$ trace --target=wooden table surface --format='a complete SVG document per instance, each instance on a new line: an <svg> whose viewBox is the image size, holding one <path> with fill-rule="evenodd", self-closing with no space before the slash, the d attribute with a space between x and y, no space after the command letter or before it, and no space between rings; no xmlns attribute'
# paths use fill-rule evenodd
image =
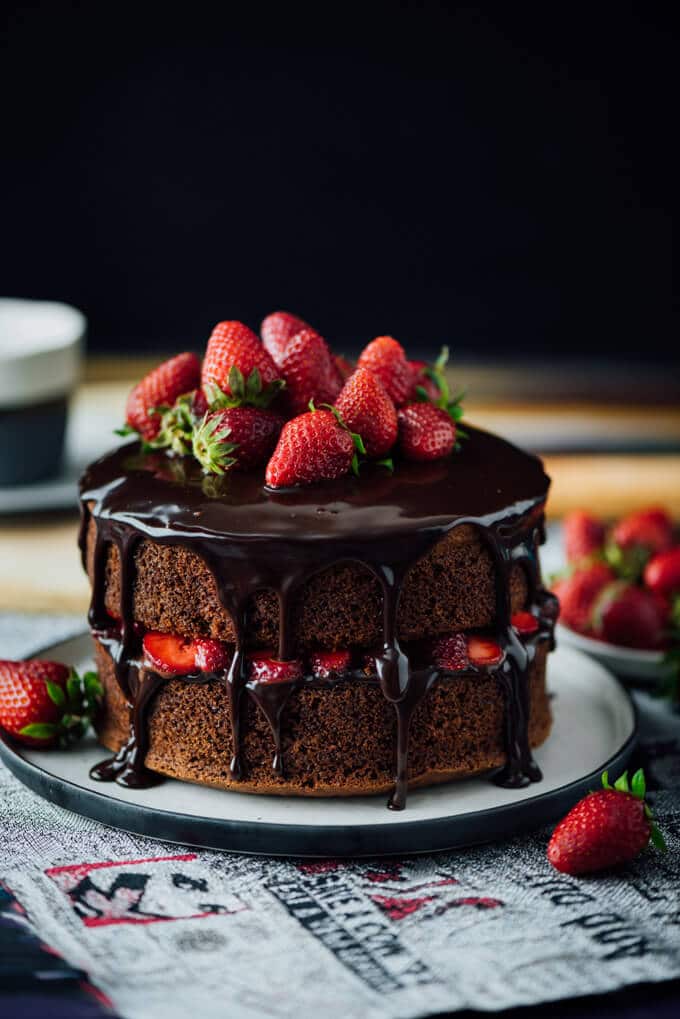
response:
<svg viewBox="0 0 680 1019"><path fill-rule="evenodd" d="M577 436L576 446L581 446L585 432L633 434L651 447L658 440L669 452L607 453L571 452L550 453L543 456L552 484L548 513L555 518L576 507L585 507L610 518L633 508L652 503L664 505L680 520L680 414L673 406L619 406L615 404L522 402L505 399L478 401L466 399L466 417L476 424L504 434L521 426L522 434L535 437L530 446L540 452L541 436L563 428ZM0 610L85 613L88 601L88 586L80 566L76 543L78 521L76 512L0 517ZM99 364L86 377L76 399L81 413L91 407L107 407L120 419L130 381L139 377L138 368L110 370L108 377Z"/></svg>

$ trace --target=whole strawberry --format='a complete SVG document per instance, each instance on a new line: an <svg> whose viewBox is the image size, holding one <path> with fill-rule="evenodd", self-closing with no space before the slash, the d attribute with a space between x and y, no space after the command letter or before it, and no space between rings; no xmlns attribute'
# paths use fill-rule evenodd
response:
<svg viewBox="0 0 680 1019"><path fill-rule="evenodd" d="M209 412L193 430L193 454L207 474L222 474L231 466L246 470L266 462L274 448L284 423L283 418L274 412L260 408L244 406Z"/></svg>
<svg viewBox="0 0 680 1019"><path fill-rule="evenodd" d="M6 661L0 661L0 727L17 741L32 747L49 747L58 742L66 743L81 737L98 707L101 690L96 674L88 673L82 678L64 665L50 661Z"/></svg>
<svg viewBox="0 0 680 1019"><path fill-rule="evenodd" d="M639 547L653 553L671 546L673 538L673 522L665 510L653 506L627 515L620 520L613 529L612 538L615 545L624 550Z"/></svg>
<svg viewBox="0 0 680 1019"><path fill-rule="evenodd" d="M356 441L347 428L343 427L331 410L314 410L298 416L287 422L282 429L277 445L266 469L265 478L269 488L280 488L338 478L348 473L355 457Z"/></svg>
<svg viewBox="0 0 680 1019"><path fill-rule="evenodd" d="M398 411L398 427L400 447L406 459L417 461L432 461L448 456L456 446L456 425L447 411L426 402L407 404Z"/></svg>
<svg viewBox="0 0 680 1019"><path fill-rule="evenodd" d="M361 434L368 457L380 457L387 453L396 442L398 429L396 408L376 375L363 368L357 368L344 385L336 401L336 405L349 429Z"/></svg>
<svg viewBox="0 0 680 1019"><path fill-rule="evenodd" d="M412 389L409 399L416 400L420 394L420 390L429 401L436 404L440 397L440 391L436 382L429 375L430 366L427 361L419 360L411 360L408 362L411 369L413 381Z"/></svg>
<svg viewBox="0 0 680 1019"><path fill-rule="evenodd" d="M406 357L404 349L398 341L390 336L381 336L370 342L363 350L358 360L357 365L374 373L380 380L386 391L397 407L403 405L409 398L413 389L414 378L412 369Z"/></svg>
<svg viewBox="0 0 680 1019"><path fill-rule="evenodd" d="M184 352L164 362L151 371L133 388L128 397L126 408L126 419L127 429L122 430L122 435L134 430L145 440L149 441L155 438L161 427L161 414L153 413L158 407L173 405L178 397L196 388L200 380L201 366L199 358L194 353Z"/></svg>
<svg viewBox="0 0 680 1019"><path fill-rule="evenodd" d="M263 321L260 328L260 333L264 347L269 353L274 361L278 365L282 358L289 341L295 334L305 329L311 328L304 320L293 314L285 311L280 311L269 314Z"/></svg>
<svg viewBox="0 0 680 1019"><path fill-rule="evenodd" d="M616 581L604 587L599 593L594 603L591 616L593 633L598 638L610 643L640 649L654 649L659 647L663 641L665 619L657 598L653 593L625 581Z"/></svg>
<svg viewBox="0 0 680 1019"><path fill-rule="evenodd" d="M596 562L589 566L579 569L570 576L557 582L553 587L554 594L558 597L560 604L560 619L564 624L585 635L591 631L591 620L594 603L601 590L615 580L615 575L611 568L604 563Z"/></svg>
<svg viewBox="0 0 680 1019"><path fill-rule="evenodd" d="M667 550L658 553L647 563L644 573L644 583L650 590L663 597L667 597L680 592L680 546L676 546Z"/></svg>
<svg viewBox="0 0 680 1019"><path fill-rule="evenodd" d="M563 526L566 555L568 562L575 563L595 555L602 550L605 538L605 528L602 522L590 514L582 510L575 510L565 516Z"/></svg>
<svg viewBox="0 0 680 1019"><path fill-rule="evenodd" d="M630 787L626 773L618 779L613 788L609 783L606 771L602 777L603 788L589 794L577 804L557 826L548 845L547 856L550 863L559 871L573 876L611 868L634 859L651 842L662 851L666 849L663 837L654 823L651 812L644 799L646 789L644 774L640 769L633 776Z"/></svg>
<svg viewBox="0 0 680 1019"><path fill-rule="evenodd" d="M220 407L247 404L265 407L273 398L281 387L281 377L276 365L256 334L240 321L224 321L217 324L208 342L202 368L202 385L212 409Z"/></svg>
<svg viewBox="0 0 680 1019"><path fill-rule="evenodd" d="M289 340L279 365L280 372L286 383L286 397L289 410L292 416L303 414L307 409L311 400L317 403L334 403L342 387L340 375L331 353L324 339L312 329L306 328L296 334Z"/></svg>

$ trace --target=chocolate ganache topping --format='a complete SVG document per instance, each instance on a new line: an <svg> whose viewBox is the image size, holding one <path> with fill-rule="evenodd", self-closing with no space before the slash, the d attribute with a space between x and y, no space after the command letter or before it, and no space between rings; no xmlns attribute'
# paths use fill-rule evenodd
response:
<svg viewBox="0 0 680 1019"><path fill-rule="evenodd" d="M542 588L536 550L544 539L543 512L549 481L539 460L491 434L466 425L469 436L458 454L428 464L398 463L394 472L367 463L359 476L274 492L265 488L262 471L230 472L222 477L204 476L193 459L141 453L138 443L126 445L92 464L81 479L81 550L84 566L89 518L96 520L93 588L88 622L113 657L118 682L130 708L130 739L115 757L93 769L93 777L138 786L156 780L143 764L148 744L147 715L152 699L165 680L142 663L132 611L136 548L141 540L184 546L203 558L214 578L220 601L233 620L237 640L229 667L219 674L201 673L185 677L189 682L221 681L229 700L233 741L232 778L241 777L241 701L252 696L271 724L274 746L273 768L282 775L281 718L287 699L297 684L336 682L308 676L288 683L264 684L249 680L246 654L247 604L254 593L267 588L276 592L279 606L279 659L294 658L290 609L293 595L313 574L341 561L361 563L377 577L383 593L383 639L374 659L383 696L395 707L396 719L394 758L395 786L388 806L403 809L407 790L409 726L416 709L434 682L454 676L430 664L410 661L397 636L397 612L402 584L410 568L453 528L467 523L477 527L495 564L496 638L505 655L493 671L504 695L507 762L494 780L512 788L541 778L528 744L528 669L538 643L552 638L557 601ZM540 621L537 634L521 641L510 622L509 573L517 562L525 569L530 607ZM121 567L119 622L112 620L105 608L106 559L110 543L117 545ZM353 673L340 681L367 682L366 675Z"/></svg>

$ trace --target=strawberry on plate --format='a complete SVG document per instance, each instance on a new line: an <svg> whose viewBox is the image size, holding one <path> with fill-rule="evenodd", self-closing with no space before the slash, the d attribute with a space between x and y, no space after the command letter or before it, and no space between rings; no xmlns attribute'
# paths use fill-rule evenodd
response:
<svg viewBox="0 0 680 1019"><path fill-rule="evenodd" d="M184 352L164 362L152 370L133 388L128 397L126 408L126 429L122 429L120 435L135 431L145 440L150 441L157 436L161 428L161 414L156 412L162 407L166 408L174 404L177 398L195 389L198 385L201 373L200 359L193 353Z"/></svg>
<svg viewBox="0 0 680 1019"><path fill-rule="evenodd" d="M644 800L646 788L644 774L640 769L633 776L629 786L626 772L611 787L606 771L602 777L602 789L590 793L577 804L556 827L548 845L547 854L548 860L557 870L570 875L578 875L608 869L633 860L651 843L664 853L666 849L663 838L655 824L650 810Z"/></svg>
<svg viewBox="0 0 680 1019"><path fill-rule="evenodd" d="M337 420L336 412L321 409L310 411L292 419L285 424L279 437L277 445L267 466L265 475L266 483L270 488L280 488L338 478L348 473L356 459L356 451L365 452L362 442Z"/></svg>
<svg viewBox="0 0 680 1019"><path fill-rule="evenodd" d="M596 562L575 572L568 577L560 580L553 585L553 591L560 601L560 618L563 623L580 633L587 634L592 630L591 621L593 606L596 598L602 589L616 579L613 570L604 563Z"/></svg>
<svg viewBox="0 0 680 1019"><path fill-rule="evenodd" d="M644 573L644 582L647 587L656 594L667 598L672 595L680 592L680 546L676 546L667 550L659 552L647 563Z"/></svg>
<svg viewBox="0 0 680 1019"><path fill-rule="evenodd" d="M269 353L276 364L280 363L288 343L292 337L302 330L312 328L303 319L291 313L284 311L277 311L267 316L263 321L260 328L260 333L264 347Z"/></svg>
<svg viewBox="0 0 680 1019"><path fill-rule="evenodd" d="M652 553L662 550L671 546L673 538L673 523L667 512L661 508L651 507L631 513L621 519L615 526L612 533L613 542L619 548L624 550L636 547L641 547Z"/></svg>
<svg viewBox="0 0 680 1019"><path fill-rule="evenodd" d="M380 457L389 452L397 438L397 413L394 405L377 376L366 369L358 367L345 383L336 401L336 406L348 428L362 436L368 457Z"/></svg>
<svg viewBox="0 0 680 1019"><path fill-rule="evenodd" d="M372 341L363 349L356 366L372 371L380 380L386 391L397 407L403 405L409 398L413 388L414 379L412 369L406 357L404 349L398 341L390 336L379 336Z"/></svg>
<svg viewBox="0 0 680 1019"><path fill-rule="evenodd" d="M256 407L233 407L206 414L202 421L194 427L192 448L193 454L203 468L204 472L210 474L222 474L231 466L246 470L265 462L273 451L285 420L276 412Z"/></svg>
<svg viewBox="0 0 680 1019"><path fill-rule="evenodd" d="M594 636L609 643L639 649L655 649L660 647L663 639L665 619L657 598L653 593L623 580L618 580L608 584L599 591L591 610L591 623Z"/></svg>
<svg viewBox="0 0 680 1019"><path fill-rule="evenodd" d="M60 663L39 660L25 661L5 661L0 661L0 728L19 742L34 747L49 747L58 743L65 745L79 739L84 733L99 707L101 695L101 687L96 673L87 673L81 678L75 671Z"/></svg>
<svg viewBox="0 0 680 1019"><path fill-rule="evenodd" d="M256 334L240 321L223 321L216 325L208 342L202 368L201 381L211 409L220 409L225 407L246 404L263 407L268 405L282 387L281 377L276 365Z"/></svg>
<svg viewBox="0 0 680 1019"><path fill-rule="evenodd" d="M294 335L288 342L279 364L279 370L286 384L286 401L291 414L295 416L305 413L312 399L316 404L334 403L342 387L342 381L337 367L326 341L313 329L305 328Z"/></svg>
<svg viewBox="0 0 680 1019"><path fill-rule="evenodd" d="M603 549L605 538L605 528L603 523L591 514L582 510L575 510L565 516L563 523L564 539L567 561L571 563L577 563L599 553Z"/></svg>
<svg viewBox="0 0 680 1019"><path fill-rule="evenodd" d="M398 411L398 426L400 447L406 459L417 461L433 461L447 456L454 450L456 443L456 424L447 411L428 402L407 404Z"/></svg>

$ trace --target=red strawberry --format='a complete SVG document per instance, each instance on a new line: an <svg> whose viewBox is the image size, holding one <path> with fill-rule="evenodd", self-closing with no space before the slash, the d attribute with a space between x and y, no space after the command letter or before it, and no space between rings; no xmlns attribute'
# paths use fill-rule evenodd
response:
<svg viewBox="0 0 680 1019"><path fill-rule="evenodd" d="M671 518L662 508L647 508L630 514L621 519L614 528L612 535L614 543L622 549L627 549L637 546L643 547L651 552L658 552L671 546L673 538L673 524Z"/></svg>
<svg viewBox="0 0 680 1019"><path fill-rule="evenodd" d="M664 619L656 598L651 592L624 581L615 581L602 589L598 595L592 610L592 625L595 636L609 643L641 649L653 649L659 647L663 639Z"/></svg>
<svg viewBox="0 0 680 1019"><path fill-rule="evenodd" d="M405 403L411 394L413 387L413 374L404 350L397 340L389 336L381 336L373 340L364 348L357 362L358 367L366 368L374 373L379 378L388 394L398 408Z"/></svg>
<svg viewBox="0 0 680 1019"><path fill-rule="evenodd" d="M480 667L488 667L499 664L503 658L503 652L500 646L495 642L489 639L476 636L470 636L467 640L467 649L470 662L474 665Z"/></svg>
<svg viewBox="0 0 680 1019"><path fill-rule="evenodd" d="M162 363L146 375L130 392L126 407L126 422L130 429L137 431L145 440L150 441L158 434L161 426L161 415L149 413L158 407L172 405L178 397L196 388L200 380L201 367L199 358L194 353L184 352Z"/></svg>
<svg viewBox="0 0 680 1019"><path fill-rule="evenodd" d="M143 638L143 648L146 660L153 670L165 676L188 674L196 671L196 648L194 642L188 638L152 631L148 631Z"/></svg>
<svg viewBox="0 0 680 1019"><path fill-rule="evenodd" d="M282 416L271 411L255 407L233 407L207 414L193 432L193 453L206 473L221 474L232 465L245 470L266 462L274 448L284 423Z"/></svg>
<svg viewBox="0 0 680 1019"><path fill-rule="evenodd" d="M594 563L586 568L579 570L555 585L554 592L560 600L560 618L564 624L581 633L588 633L591 628L591 613L596 597L605 586L615 579L615 574L605 563Z"/></svg>
<svg viewBox="0 0 680 1019"><path fill-rule="evenodd" d="M336 676L341 675L349 670L351 658L351 653L347 650L342 650L333 652L318 652L311 655L310 660L312 671L315 677L324 679Z"/></svg>
<svg viewBox="0 0 680 1019"><path fill-rule="evenodd" d="M215 327L208 342L203 363L202 382L212 409L219 409L224 406L247 403L257 406L266 406L281 387L280 374L273 360L256 335L245 325L238 321L223 321Z"/></svg>
<svg viewBox="0 0 680 1019"><path fill-rule="evenodd" d="M511 624L520 636L530 636L536 633L539 628L539 621L533 613L526 611L514 613L511 618Z"/></svg>
<svg viewBox="0 0 680 1019"><path fill-rule="evenodd" d="M262 322L260 332L263 344L276 364L280 363L289 341L296 333L310 328L304 320L288 312L279 311L270 314Z"/></svg>
<svg viewBox="0 0 680 1019"><path fill-rule="evenodd" d="M318 410L300 415L287 422L282 429L277 445L267 466L265 477L267 485L272 488L280 488L341 477L349 471L355 454L355 443L349 431L340 425L335 415L330 410Z"/></svg>
<svg viewBox="0 0 680 1019"><path fill-rule="evenodd" d="M437 638L432 645L432 656L433 664L439 668L451 671L459 671L468 667L470 663L468 656L468 643L464 634L459 633L448 636Z"/></svg>
<svg viewBox="0 0 680 1019"><path fill-rule="evenodd" d="M324 339L312 329L306 328L294 335L289 341L279 365L281 374L286 381L287 401L291 414L295 416L302 414L308 409L311 399L318 403L334 403L342 386L342 382L330 351Z"/></svg>
<svg viewBox="0 0 680 1019"><path fill-rule="evenodd" d="M58 741L62 743L72 742L82 736L99 705L101 687L95 673L87 673L82 679L65 665L50 661L35 660L22 662L0 660L0 727L20 743L36 747L50 747Z"/></svg>
<svg viewBox="0 0 680 1019"><path fill-rule="evenodd" d="M413 380L413 384L409 399L416 400L419 395L417 391L419 387L422 388L430 401L436 404L440 398L441 394L439 388L435 382L427 373L429 366L428 362L420 360L413 360L408 362L411 369Z"/></svg>
<svg viewBox="0 0 680 1019"><path fill-rule="evenodd" d="M194 656L195 668L205 672L218 672L227 668L231 659L231 656L227 647L223 642L217 640L200 638L194 642L195 652Z"/></svg>
<svg viewBox="0 0 680 1019"><path fill-rule="evenodd" d="M600 521L590 514L581 510L576 510L566 515L563 523L566 554L568 562L574 563L591 556L601 550L604 544L605 534L605 527Z"/></svg>
<svg viewBox="0 0 680 1019"><path fill-rule="evenodd" d="M336 407L340 412L347 427L361 435L368 457L379 457L387 453L395 443L397 436L397 413L393 403L376 375L363 368L357 368L353 375L348 379L336 401Z"/></svg>
<svg viewBox="0 0 680 1019"><path fill-rule="evenodd" d="M659 850L666 851L663 837L654 823L649 808L644 801L645 781L643 771L639 770L634 774L630 788L626 773L611 787L606 771L602 777L603 789L590 793L577 804L556 827L548 845L547 858L557 870L574 876L610 868L632 860L652 841Z"/></svg>
<svg viewBox="0 0 680 1019"><path fill-rule="evenodd" d="M417 461L430 461L448 456L454 449L456 442L456 425L448 412L429 403L413 403L401 408L398 413L399 437L402 452L407 459Z"/></svg>
<svg viewBox="0 0 680 1019"><path fill-rule="evenodd" d="M299 660L281 661L265 654L249 655L250 664L249 669L249 678L251 682L262 683L269 683L292 682L302 678L303 674L302 664Z"/></svg>
<svg viewBox="0 0 680 1019"><path fill-rule="evenodd" d="M649 589L659 595L666 597L680 591L680 546L676 546L667 550L659 552L647 563L644 573L644 582Z"/></svg>

